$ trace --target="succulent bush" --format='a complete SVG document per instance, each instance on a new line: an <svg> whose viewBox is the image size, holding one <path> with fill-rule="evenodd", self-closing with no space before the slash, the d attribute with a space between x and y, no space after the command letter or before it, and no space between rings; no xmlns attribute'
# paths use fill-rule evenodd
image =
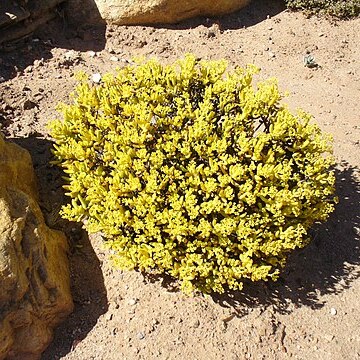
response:
<svg viewBox="0 0 360 360"><path fill-rule="evenodd" d="M117 75L106 74L99 85L90 85L84 74L77 88L72 105L60 105L64 119L51 122L51 134L55 140L54 153L57 162L67 174L65 189L72 202L62 208L62 217L74 221L83 222L88 232L101 232L117 266L127 269L136 269L167 273L180 280L182 290L189 292L198 289L204 292L223 292L225 288L240 289L244 280L254 281L276 279L292 249L304 247L308 242L308 230L316 221L325 221L334 208L334 174L332 170L331 139L322 134L318 126L310 122L311 116L301 111L295 116L285 106L280 104L281 97L275 78L259 83L255 88L252 84L253 76L259 71L253 66L227 71L226 61L197 61L194 56L189 55L172 65L163 66L156 59L118 69Z"/></svg>
<svg viewBox="0 0 360 360"><path fill-rule="evenodd" d="M317 14L321 13L341 18L349 18L359 16L360 12L360 0L286 0L286 5L289 9L300 10L304 10L312 14Z"/></svg>

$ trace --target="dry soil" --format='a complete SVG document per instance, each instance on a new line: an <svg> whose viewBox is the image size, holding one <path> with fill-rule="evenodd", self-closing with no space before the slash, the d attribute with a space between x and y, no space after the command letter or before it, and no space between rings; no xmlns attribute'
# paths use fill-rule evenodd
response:
<svg viewBox="0 0 360 360"><path fill-rule="evenodd" d="M201 360L236 359L294 359L347 360L360 359L360 256L359 174L360 156L360 19L338 21L315 17L307 18L302 14L285 11L280 1L253 1L250 6L234 14L214 19L201 18L168 27L84 26L57 19L46 25L30 39L9 52L0 54L0 128L7 138L30 150L38 177L42 209L49 225L66 231L71 245L70 259L75 312L57 329L53 342L41 359L102 359L106 360L195 359ZM77 225L61 220L57 214L64 199L60 171L49 164L51 143L46 124L58 116L56 106L59 101L67 102L75 84L74 73L83 69L90 75L108 72L131 61L134 56L156 57L165 62L170 62L190 52L207 59L226 58L231 66L252 63L263 69L258 79L277 76L281 89L290 93L284 101L293 109L300 107L311 113L324 131L334 134L334 150L337 162L337 191L340 201L335 212L327 223L316 227L312 233L313 241L307 248L294 252L278 283L262 283L250 285L240 292L231 292L224 295L186 297L173 286L171 279L163 278L152 279L136 272L124 272L113 269L98 237L88 235ZM304 67L303 58L310 53L319 66L312 68Z"/></svg>

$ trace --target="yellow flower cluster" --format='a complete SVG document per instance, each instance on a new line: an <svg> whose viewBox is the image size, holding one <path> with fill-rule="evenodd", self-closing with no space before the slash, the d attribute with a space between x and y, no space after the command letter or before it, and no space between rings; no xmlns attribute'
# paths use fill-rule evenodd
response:
<svg viewBox="0 0 360 360"><path fill-rule="evenodd" d="M310 123L311 115L301 112L294 116L282 103L276 80L272 78L253 87L252 80L258 69L252 66L228 72L225 61L198 61L191 54L172 65L164 66L154 60L118 69L116 75L105 75L99 85L89 85L84 74L76 90L73 104L60 106L64 119L51 122L51 134L55 140L54 153L57 162L67 174L67 195L73 200L62 209L62 216L68 220L83 222L89 232L103 232L107 246L113 250L115 264L126 269L156 270L167 273L179 279L183 290L188 293L196 289L206 292L223 292L225 288L240 289L245 279L258 280L276 279L290 251L306 245L308 229L317 221L325 221L334 208L334 174L332 170L331 139L322 134L318 126Z"/></svg>

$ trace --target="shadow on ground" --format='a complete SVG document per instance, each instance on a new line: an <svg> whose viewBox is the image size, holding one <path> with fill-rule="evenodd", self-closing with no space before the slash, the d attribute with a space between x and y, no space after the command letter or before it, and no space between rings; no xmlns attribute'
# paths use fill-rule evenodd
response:
<svg viewBox="0 0 360 360"><path fill-rule="evenodd" d="M348 164L343 164L343 170L336 170L337 184L337 194L339 198L339 203L327 223L317 226L311 233L312 241L306 248L297 251L290 257L287 265L280 279L276 282L253 284L245 285L243 291L230 292L224 295L213 296L214 301L225 307L241 308L245 306L249 308L272 305L277 312L284 313L289 313L293 307L308 306L314 309L321 308L324 304L320 296L328 294L338 294L349 287L354 280L360 277L360 186L355 175L360 169L350 167Z"/></svg>
<svg viewBox="0 0 360 360"><path fill-rule="evenodd" d="M33 137L28 138L18 138L8 139L28 150L31 154L39 185L40 205L47 223L50 227L63 231L67 236L71 250L69 255L71 279L71 288L75 307L73 313L56 329L53 341L42 357L43 360L48 359L54 360L64 356L82 340L95 325L99 317L107 311L108 303L106 290L100 262L92 247L86 232L77 224L61 219L58 215L61 204L66 202L62 188L61 170L50 165L52 144L49 140Z"/></svg>
<svg viewBox="0 0 360 360"><path fill-rule="evenodd" d="M53 16L45 23L30 31L26 31L26 27L33 23L32 14L24 20L24 24L18 23L14 26L13 33L10 24L6 29L10 41L0 42L0 82L8 80L15 77L30 65L33 65L35 60L47 60L53 58L52 49L57 48L70 49L78 51L100 51L105 48L106 38L106 25L102 20L93 0L86 0L78 3L85 8L91 9L91 23L86 22L85 19L72 17L71 11L81 11L78 9L69 9L65 6L66 2L60 3L57 7L53 9ZM29 9L24 9L31 14L31 5L34 1L29 1ZM0 20L3 13L5 8L0 8Z"/></svg>
<svg viewBox="0 0 360 360"><path fill-rule="evenodd" d="M207 27L211 26L215 23L219 25L220 30L224 30L239 29L245 27L250 27L259 23L265 20L269 17L275 16L286 9L284 1L280 0L266 1L268 0L252 0L247 6L233 13L216 17L199 17L183 21L178 24L164 26L170 29L184 29L193 28L202 25ZM156 27L165 27L160 25L159 25Z"/></svg>
<svg viewBox="0 0 360 360"><path fill-rule="evenodd" d="M25 37L7 44L0 44L1 61L0 66L0 81L5 81L15 77L29 66L34 64L34 60L47 60L52 58L52 48L70 49L83 52L91 50L97 52L103 50L106 44L106 25L102 20L93 0L86 0L82 2L74 2L73 6L62 3L58 6L54 14L54 18L38 28L35 32ZM284 2L280 0L271 1L261 0L253 0L250 4L241 10L225 16L208 18L202 17L186 20L178 24L170 25L155 25L156 28L179 29L188 29L200 26L211 27L215 22L219 27L220 31L252 26L285 10ZM141 28L137 27L136 31L141 35ZM8 51L4 51L7 47Z"/></svg>
<svg viewBox="0 0 360 360"><path fill-rule="evenodd" d="M291 313L295 307L307 306L313 309L321 308L324 304L322 296L329 294L339 294L350 286L360 275L360 185L356 176L359 170L347 164L342 164L336 171L339 203L327 223L318 226L311 232L312 242L306 248L296 251L290 258L278 282L265 282L245 284L244 291L230 291L222 295L213 295L213 300L221 306L232 308L237 316L244 316L250 308L263 308L271 305L277 313ZM72 253L70 257L72 280L72 288L76 311L56 330L54 341L44 354L42 359L56 359L68 353L95 325L99 316L105 313L108 307L106 290L99 260L93 250L86 234L73 224L54 218L58 212L58 205L65 202L61 188L62 183L60 170L49 166L51 142L44 139L34 138L12 139L31 153L39 180L40 188L41 206L50 227L61 229L66 232L71 243ZM160 281L168 291L178 291L176 284L169 278L165 276L154 277L143 274L149 281Z"/></svg>
<svg viewBox="0 0 360 360"><path fill-rule="evenodd" d="M224 307L232 308L235 315L240 317L246 315L251 309L272 306L277 313L291 313L293 309L303 306L307 306L313 309L318 309L324 306L323 295L330 294L338 294L350 287L352 282L360 277L360 196L359 169L352 167L345 163L341 169L336 170L338 203L334 212L325 224L318 225L310 232L311 243L303 249L295 251L289 258L286 266L277 282L272 282L244 283L243 291L228 291L223 294L213 294L212 298L214 302ZM145 281L158 282L169 292L180 292L177 280L167 275L142 273Z"/></svg>
<svg viewBox="0 0 360 360"><path fill-rule="evenodd" d="M75 348L79 342L83 340L96 324L99 317L103 314L107 312L108 306L107 295L101 270L101 265L86 234L84 232L78 240L75 248L70 256L71 284L71 288L75 307L73 313L56 329L53 341L43 354L41 360L55 360L64 356Z"/></svg>

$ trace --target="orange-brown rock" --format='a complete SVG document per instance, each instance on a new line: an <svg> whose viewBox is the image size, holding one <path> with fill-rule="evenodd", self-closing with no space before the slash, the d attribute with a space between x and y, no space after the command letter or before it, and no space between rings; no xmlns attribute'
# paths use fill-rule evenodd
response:
<svg viewBox="0 0 360 360"><path fill-rule="evenodd" d="M38 359L51 340L54 327L72 311L73 305L70 290L70 278L67 254L67 241L63 233L48 228L44 221L43 216L37 202L37 193L35 183L35 177L29 153L17 145L5 142L0 134L0 359L16 359L27 360Z"/></svg>

